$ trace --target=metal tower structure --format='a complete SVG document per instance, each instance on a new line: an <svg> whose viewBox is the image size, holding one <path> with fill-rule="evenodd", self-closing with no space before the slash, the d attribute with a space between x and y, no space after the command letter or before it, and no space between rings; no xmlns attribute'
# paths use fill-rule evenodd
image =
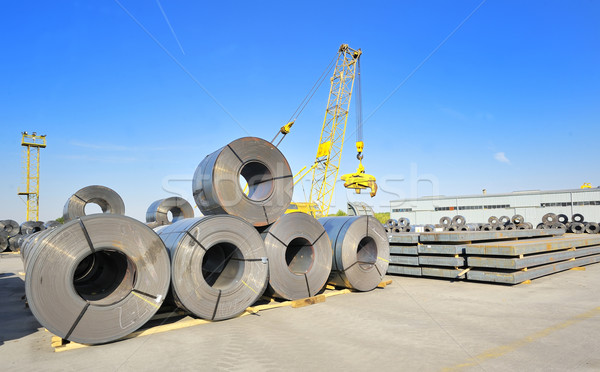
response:
<svg viewBox="0 0 600 372"><path fill-rule="evenodd" d="M339 48L338 56L331 84L328 102L315 162L309 201L316 203L318 209L315 214L319 217L328 215L340 165L348 114L354 82L357 70L358 61L362 53L361 49L355 50L350 48L346 43Z"/></svg>
<svg viewBox="0 0 600 372"><path fill-rule="evenodd" d="M46 147L46 135L39 135L35 132L28 134L28 132L22 132L22 139L23 153L22 164L25 187L25 191L19 191L18 196L26 196L26 208L27 206L26 217L27 221L39 221L39 179L40 157L40 149Z"/></svg>

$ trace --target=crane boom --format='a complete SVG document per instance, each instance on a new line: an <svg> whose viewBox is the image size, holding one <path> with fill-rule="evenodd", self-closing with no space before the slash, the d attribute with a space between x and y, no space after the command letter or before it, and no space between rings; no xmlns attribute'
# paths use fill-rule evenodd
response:
<svg viewBox="0 0 600 372"><path fill-rule="evenodd" d="M357 68L357 63L362 53L361 49L355 50L343 43L339 49L334 72L331 82L329 97L317 152L311 187L309 201L316 203L315 215L319 217L328 215L340 166L342 152L348 115Z"/></svg>

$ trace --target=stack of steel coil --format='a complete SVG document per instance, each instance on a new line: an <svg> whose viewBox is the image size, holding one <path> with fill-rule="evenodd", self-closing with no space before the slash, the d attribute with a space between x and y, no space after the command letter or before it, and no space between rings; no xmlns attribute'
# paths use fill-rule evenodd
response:
<svg viewBox="0 0 600 372"><path fill-rule="evenodd" d="M588 233L589 234L596 234L600 233L600 225L595 222L587 222L582 214L578 213L573 214L570 222L568 216L564 214L547 213L542 218L542 222L536 226L537 229L555 229L557 228L564 229L568 232L576 234Z"/></svg>

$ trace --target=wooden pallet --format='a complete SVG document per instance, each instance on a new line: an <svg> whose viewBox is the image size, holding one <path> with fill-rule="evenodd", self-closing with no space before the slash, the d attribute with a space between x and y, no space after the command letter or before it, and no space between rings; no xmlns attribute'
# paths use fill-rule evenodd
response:
<svg viewBox="0 0 600 372"><path fill-rule="evenodd" d="M195 318L191 318L187 313L180 309L174 308L170 308L168 311L159 313L150 319L149 323L158 320L179 319L172 323L159 325L142 329L132 333L116 341L118 341L181 329L199 325L213 323L213 321ZM285 301L267 297L263 297L260 302L267 302L257 304L247 308L243 313L235 318L239 318L244 316L256 314L261 311L284 307L298 308L320 303L325 302L328 297L354 292L352 289L340 289L333 286L327 285L324 292L315 296L305 298L296 300ZM58 336L52 336L51 341L51 345L55 352L60 352L95 346L68 341ZM392 283L392 279L380 283L377 288L384 288Z"/></svg>

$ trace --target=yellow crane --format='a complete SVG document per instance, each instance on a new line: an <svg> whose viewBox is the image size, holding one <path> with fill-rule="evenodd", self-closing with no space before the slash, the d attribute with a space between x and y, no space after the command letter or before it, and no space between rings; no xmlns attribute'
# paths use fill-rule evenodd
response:
<svg viewBox="0 0 600 372"><path fill-rule="evenodd" d="M310 168L304 167L295 176L294 186L304 177L312 171L312 179L309 199L306 203L297 202L292 204L287 212L304 212L319 217L328 215L334 193L335 185L338 176L344 142L347 121L355 78L360 88L360 58L362 54L361 49L356 50L351 48L346 44L342 44L339 49L335 60L335 67L331 81L329 96L325 116L323 123L315 161ZM357 140L356 145L358 154L359 166L356 173L343 175L342 178L345 182L344 186L353 189L358 193L367 188L371 188L371 196L375 195L377 188L375 177L366 174L362 164L364 144L362 140L362 119L360 89L357 105ZM272 143L282 134L277 146L290 131L296 119L292 119L281 128L273 139ZM296 112L300 114L320 84L319 80L324 79L328 68L313 87L312 92L307 95Z"/></svg>
<svg viewBox="0 0 600 372"><path fill-rule="evenodd" d="M28 132L22 132L22 139L21 144L23 147L23 170L25 187L25 191L18 192L18 196L26 196L26 221L39 221L39 179L40 157L40 149L46 147L46 135L39 135L35 132L28 134Z"/></svg>

